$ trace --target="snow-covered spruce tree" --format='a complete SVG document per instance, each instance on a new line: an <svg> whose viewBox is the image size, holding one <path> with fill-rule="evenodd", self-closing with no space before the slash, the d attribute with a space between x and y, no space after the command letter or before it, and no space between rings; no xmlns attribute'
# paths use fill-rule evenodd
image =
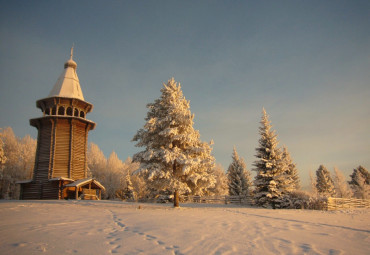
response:
<svg viewBox="0 0 370 255"><path fill-rule="evenodd" d="M133 160L140 163L139 171L145 175L151 188L160 191L169 191L174 193L174 204L177 208L179 194L193 194L202 195L206 190L214 185L215 179L211 171L214 165L214 158L211 154L211 149L210 144L201 141L199 132L193 128L193 120L194 116L190 111L190 105L183 95L180 85L172 78L165 84L161 90L161 97L153 102L147 105L148 110L145 126L139 130L132 140L137 142L136 147L145 147L145 149L137 153L133 156Z"/></svg>
<svg viewBox="0 0 370 255"><path fill-rule="evenodd" d="M349 183L354 193L355 197L363 199L368 199L370 196L370 174L367 169L361 166L357 167L359 168L354 169L353 173L349 176L351 177L351 181L349 181Z"/></svg>
<svg viewBox="0 0 370 255"><path fill-rule="evenodd" d="M288 183L287 184L287 190L290 191L299 190L301 186L300 185L300 180L297 168L296 169L296 164L294 164L291 158L290 154L285 146L283 146L282 155L283 160L287 170L286 173L289 178L290 178L290 182Z"/></svg>
<svg viewBox="0 0 370 255"><path fill-rule="evenodd" d="M324 165L320 165L317 171L316 172L316 184L317 192L321 195L327 196L331 196L335 194L335 191L334 184L329 172Z"/></svg>
<svg viewBox="0 0 370 255"><path fill-rule="evenodd" d="M286 188L292 180L286 175L286 167L282 159L282 153L277 147L278 144L276 132L270 129L272 128L265 109L263 109L263 113L259 130L261 137L259 140L259 147L256 148L257 154L255 155L257 159L254 163L256 174L254 182L255 188L255 196L254 196L256 204L265 207L271 204L273 208L280 206L281 198L288 192Z"/></svg>
<svg viewBox="0 0 370 255"><path fill-rule="evenodd" d="M250 183L250 177L249 173L247 173L246 169L246 165L243 159L244 158L240 158L237 152L235 146L233 149L232 157L232 161L227 170L228 182L229 195L234 196L245 196L249 195L249 190L251 186Z"/></svg>

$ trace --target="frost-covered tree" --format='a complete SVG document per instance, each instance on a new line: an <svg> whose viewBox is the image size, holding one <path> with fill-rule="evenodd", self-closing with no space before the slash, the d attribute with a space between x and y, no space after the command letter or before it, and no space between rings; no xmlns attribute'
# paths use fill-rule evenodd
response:
<svg viewBox="0 0 370 255"><path fill-rule="evenodd" d="M2 171L2 167L5 163L7 158L6 157L4 151L4 144L0 136L0 168Z"/></svg>
<svg viewBox="0 0 370 255"><path fill-rule="evenodd" d="M211 171L214 165L214 158L211 154L211 148L209 143L202 142L198 131L193 128L193 120L194 116L190 111L190 105L184 96L180 85L172 78L165 84L161 90L161 97L152 103L147 104L148 111L144 127L138 130L137 134L133 138L137 147L144 147L145 149L135 154L133 160L140 163L140 170L146 177L151 188L160 191L169 191L174 193L175 206L178 206L178 198L179 194L194 194L201 195L214 185L215 179Z"/></svg>
<svg viewBox="0 0 370 255"><path fill-rule="evenodd" d="M128 158L123 162L114 151L110 155L108 159L106 159L103 153L97 145L93 143L90 143L87 155L88 167L90 170L91 176L101 182L106 189L103 195L105 199L129 199L134 198L135 187L141 185L136 185L136 182L142 182L141 178L132 176L134 171L138 169L138 164L132 162L131 158ZM137 192L136 195L137 195L136 199L139 199Z"/></svg>
<svg viewBox="0 0 370 255"><path fill-rule="evenodd" d="M335 191L334 184L329 172L324 165L320 165L317 171L316 172L316 184L317 192L322 195L327 196L331 196L335 194Z"/></svg>
<svg viewBox="0 0 370 255"><path fill-rule="evenodd" d="M107 164L107 160L104 154L99 147L95 144L91 142L89 145L87 153L87 159L88 167L91 177L95 178L99 181L101 181L106 170L105 171Z"/></svg>
<svg viewBox="0 0 370 255"><path fill-rule="evenodd" d="M265 110L264 108L260 125L259 132L261 136L259 140L259 147L256 148L256 155L257 159L254 163L256 174L254 182L255 188L255 201L257 205L266 206L270 204L274 207L279 206L280 200L287 191L286 189L291 181L286 174L286 167L282 159L282 154L276 145L278 145L277 136L273 130Z"/></svg>
<svg viewBox="0 0 370 255"><path fill-rule="evenodd" d="M282 158L287 170L286 169L287 178L288 176L287 183L287 188L285 188L289 191L299 190L301 188L300 184L300 180L297 168L296 169L296 165L291 158L290 154L285 146L283 146L282 154Z"/></svg>
<svg viewBox="0 0 370 255"><path fill-rule="evenodd" d="M246 165L243 159L244 158L240 158L237 152L235 146L233 149L232 157L232 161L227 170L228 182L229 195L236 196L245 196L249 195L249 190L251 186L250 183L250 176L246 169Z"/></svg>
<svg viewBox="0 0 370 255"><path fill-rule="evenodd" d="M4 148L4 144L1 138L1 135L0 138L0 181L4 180L3 179L3 167L7 159L5 155ZM1 188L1 183L0 185L0 190ZM0 130L1 132L1 128Z"/></svg>
<svg viewBox="0 0 370 255"><path fill-rule="evenodd" d="M352 174L350 175L351 179L349 183L353 191L355 196L358 198L364 199L368 199L370 196L370 174L367 169L361 166L357 167L359 168L354 169Z"/></svg>
<svg viewBox="0 0 370 255"><path fill-rule="evenodd" d="M335 166L334 170L334 174L333 179L335 190L336 197L343 198L348 198L352 197L353 194L344 176L341 171L337 168Z"/></svg>
<svg viewBox="0 0 370 255"><path fill-rule="evenodd" d="M318 194L317 188L316 186L317 182L312 171L309 172L310 182L311 193L313 196L317 196Z"/></svg>
<svg viewBox="0 0 370 255"><path fill-rule="evenodd" d="M16 184L16 182L22 180L31 179L33 172L36 148L37 141L28 135L22 138L16 137L11 127L3 129L0 135L3 145L3 150L4 156L6 160L3 164L1 169L0 180L0 198L13 199L19 198L19 185Z"/></svg>
<svg viewBox="0 0 370 255"><path fill-rule="evenodd" d="M133 198L135 201L142 200L146 200L149 196L149 191L145 181L144 177L137 173L133 172L130 177L131 182L133 191L132 196L133 194ZM132 164L137 165L136 170L139 166L137 162Z"/></svg>
<svg viewBox="0 0 370 255"><path fill-rule="evenodd" d="M207 193L204 195L213 195L218 196L227 195L228 193L228 179L224 169L221 164L216 164L212 170L212 174L215 178L215 183L214 187L207 189Z"/></svg>

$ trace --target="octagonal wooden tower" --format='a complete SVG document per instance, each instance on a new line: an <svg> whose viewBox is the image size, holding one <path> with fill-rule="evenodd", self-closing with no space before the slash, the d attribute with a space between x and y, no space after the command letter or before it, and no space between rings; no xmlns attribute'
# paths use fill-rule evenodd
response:
<svg viewBox="0 0 370 255"><path fill-rule="evenodd" d="M91 195L95 190L99 192L99 198L104 187L94 179L88 178L87 173L87 150L88 132L95 128L95 122L86 119L86 115L93 110L93 105L85 101L82 92L76 71L77 65L73 59L73 49L72 47L70 59L64 65L64 69L50 93L48 97L37 101L36 105L43 113L42 117L31 119L30 124L38 129L37 146L33 176L32 180L21 182L21 199L51 199L78 198L83 194L87 194ZM84 182L83 186L79 185Z"/></svg>

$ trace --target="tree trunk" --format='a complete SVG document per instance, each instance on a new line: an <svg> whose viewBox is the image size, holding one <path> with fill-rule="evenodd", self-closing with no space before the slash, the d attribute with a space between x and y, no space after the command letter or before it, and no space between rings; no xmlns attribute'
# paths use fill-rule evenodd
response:
<svg viewBox="0 0 370 255"><path fill-rule="evenodd" d="M174 207L179 207L179 194L177 188L174 192ZM174 160L173 167L173 174L174 178L178 178L178 175L176 167L176 160Z"/></svg>
<svg viewBox="0 0 370 255"><path fill-rule="evenodd" d="M175 190L174 193L174 207L179 207L179 195L178 190Z"/></svg>

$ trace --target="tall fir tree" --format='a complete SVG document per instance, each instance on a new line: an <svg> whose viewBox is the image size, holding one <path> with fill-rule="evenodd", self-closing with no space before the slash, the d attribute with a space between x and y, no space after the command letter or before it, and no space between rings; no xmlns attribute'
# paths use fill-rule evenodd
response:
<svg viewBox="0 0 370 255"><path fill-rule="evenodd" d="M287 178L288 178L287 182L287 186L286 190L291 191L298 190L301 188L300 184L300 180L297 168L295 163L293 163L293 161L291 157L289 152L285 146L283 146L282 153L282 157L287 170L286 169Z"/></svg>
<svg viewBox="0 0 370 255"><path fill-rule="evenodd" d="M352 174L350 175L351 179L349 183L353 191L355 196L358 198L364 199L368 199L370 196L370 174L367 169L361 166L357 167L359 168L354 169Z"/></svg>
<svg viewBox="0 0 370 255"><path fill-rule="evenodd" d="M327 196L333 196L335 193L334 183L330 175L330 173L326 168L324 165L320 165L317 171L316 172L316 184L317 192L322 195Z"/></svg>
<svg viewBox="0 0 370 255"><path fill-rule="evenodd" d="M147 105L148 110L145 126L139 130L132 140L137 142L135 146L146 148L134 155L133 160L140 163L139 171L145 175L151 188L160 191L170 191L174 193L175 206L178 206L178 194L194 194L201 195L214 185L215 181L212 171L215 159L211 154L211 150L210 143L202 142L198 131L193 128L193 120L194 116L190 111L190 105L184 96L180 85L172 78L165 84L161 90L161 97L153 102Z"/></svg>
<svg viewBox="0 0 370 255"><path fill-rule="evenodd" d="M257 154L255 155L257 158L253 165L257 168L254 169L257 173L254 180L255 190L255 201L257 205L266 206L270 204L274 207L279 206L282 196L287 192L286 188L289 184L290 180L286 175L286 167L282 159L282 154L276 145L278 145L277 136L273 130L265 110L263 108L262 120L261 118L259 132L261 136L259 140L259 146L256 150Z"/></svg>
<svg viewBox="0 0 370 255"><path fill-rule="evenodd" d="M250 175L248 171L246 169L246 165L243 159L244 158L240 158L237 152L235 146L233 149L232 159L232 163L229 166L227 171L229 195L236 196L245 196L249 195L249 191L251 186Z"/></svg>

